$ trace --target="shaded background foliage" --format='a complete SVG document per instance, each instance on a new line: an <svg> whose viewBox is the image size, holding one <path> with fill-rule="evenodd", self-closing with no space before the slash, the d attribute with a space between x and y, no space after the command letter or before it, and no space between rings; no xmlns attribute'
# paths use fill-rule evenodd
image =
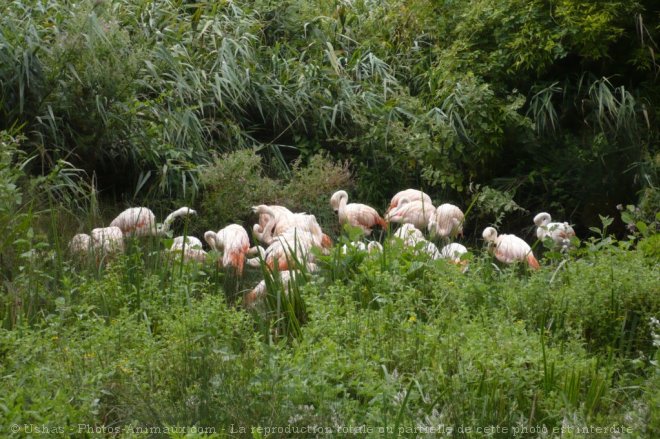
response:
<svg viewBox="0 0 660 439"><path fill-rule="evenodd" d="M517 203L532 211L544 209L584 227L597 223L597 213L611 213L615 204L657 199L658 137L657 133L660 13L654 1L604 1L565 0L541 1L512 0L432 1L227 1L208 3L173 1L91 1L66 4L52 0L23 0L4 3L0 10L0 130L18 127L24 138L21 149L35 158L27 169L34 175L46 175L61 159L84 171L106 199L191 198L201 189L199 176L216 154L251 148L262 156L269 176L288 179L294 159L305 162L321 151L336 161L350 160L357 198L380 205L398 189L414 185L428 190L437 201L471 202L475 184L512 194Z"/></svg>

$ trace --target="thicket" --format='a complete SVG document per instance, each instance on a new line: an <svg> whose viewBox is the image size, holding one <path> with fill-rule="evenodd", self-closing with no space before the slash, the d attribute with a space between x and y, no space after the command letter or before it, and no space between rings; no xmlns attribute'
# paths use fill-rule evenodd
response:
<svg viewBox="0 0 660 439"><path fill-rule="evenodd" d="M242 150L217 156L212 162L201 170L199 179L205 189L201 196L200 204L205 217L196 222L196 227L216 228L220 224L236 222L246 224L247 228L256 222L256 215L252 214L251 207L262 204L272 204L285 206L295 212L305 212L314 214L321 223L327 225L328 231L333 230L338 235L339 229L335 214L329 204L330 195L340 189L350 189L353 183L347 164L334 163L321 155L314 155L304 167L300 160L293 163L288 174L280 179L269 177L262 158L252 150Z"/></svg>
<svg viewBox="0 0 660 439"><path fill-rule="evenodd" d="M64 3L53 0L13 0L0 5L0 130L15 127L27 138L20 148L31 158L29 173L46 175L61 159L84 171L106 199L191 198L199 189L199 166L212 162L214 154L249 148L257 151L284 176L293 161L325 152L338 161L350 160L358 198L380 205L398 189L410 186L423 187L439 199L470 200L475 183L513 194L518 204L533 211L548 210L585 228L598 222L597 213L614 215L613 206L655 199L650 210L657 209L658 125L660 14L654 0L594 2L583 0L529 1L525 0L445 2L391 0L382 2L234 1L205 3L112 0Z"/></svg>

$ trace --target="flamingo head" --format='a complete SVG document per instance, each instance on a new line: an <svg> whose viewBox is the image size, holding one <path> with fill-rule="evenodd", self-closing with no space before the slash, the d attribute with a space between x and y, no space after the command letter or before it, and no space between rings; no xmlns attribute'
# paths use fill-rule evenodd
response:
<svg viewBox="0 0 660 439"><path fill-rule="evenodd" d="M497 238L497 231L492 227L489 227L485 228L482 234L483 239L487 242L492 243L494 243Z"/></svg>
<svg viewBox="0 0 660 439"><path fill-rule="evenodd" d="M341 203L342 199L348 199L348 195L346 191L342 190L335 192L332 196L330 200L330 204L333 209L337 214Z"/></svg>
<svg viewBox="0 0 660 439"><path fill-rule="evenodd" d="M211 249L217 249L216 244L217 233L213 231L208 231L204 233L204 238L205 240L209 245Z"/></svg>
<svg viewBox="0 0 660 439"><path fill-rule="evenodd" d="M551 215L545 212L541 212L534 217L534 223L539 227L546 226L551 220Z"/></svg>

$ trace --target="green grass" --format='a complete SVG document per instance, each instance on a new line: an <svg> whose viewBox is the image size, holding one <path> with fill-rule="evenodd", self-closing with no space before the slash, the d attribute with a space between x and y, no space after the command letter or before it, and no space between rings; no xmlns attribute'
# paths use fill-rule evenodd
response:
<svg viewBox="0 0 660 439"><path fill-rule="evenodd" d="M660 275L643 253L615 243L569 255L565 262L547 260L539 273L528 273L513 267L495 267L489 256L476 251L466 274L445 261L429 261L396 245L386 245L384 254L365 257L335 252L321 261L321 273L305 275L286 296L278 282L269 282L268 313L246 312L232 296L250 290L262 277L261 271L252 269L227 294L225 273L214 268L162 258L157 241L133 242L126 254L99 266L78 265L46 246L44 259L16 275L2 307L4 325L0 333L2 435L11 435L8 425L62 426L75 434L79 424L122 429L123 436L138 436L138 428L214 427L216 436L291 437L285 430L314 425L338 435L352 428L363 435L377 437L379 432L408 436L442 426L460 437L478 437L488 426L495 437L536 436L533 431L623 426L633 431L624 437L651 437L660 431L653 406L658 400L657 340L660 326L652 320L660 312ZM50 264L60 264L49 289L35 288L54 274ZM253 434L251 427L272 427Z"/></svg>

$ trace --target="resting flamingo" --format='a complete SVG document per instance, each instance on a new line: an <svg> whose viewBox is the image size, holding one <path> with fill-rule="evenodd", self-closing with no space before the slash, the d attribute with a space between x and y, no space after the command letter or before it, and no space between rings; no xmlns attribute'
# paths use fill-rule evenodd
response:
<svg viewBox="0 0 660 439"><path fill-rule="evenodd" d="M193 236L176 236L170 248L170 252L175 253L182 253L184 262L193 260L199 262L206 262L207 252L203 248L202 242L197 238Z"/></svg>
<svg viewBox="0 0 660 439"><path fill-rule="evenodd" d="M441 254L436 245L426 239L421 231L412 224L406 223L401 226L394 234L395 237L403 240L404 246L414 248L416 254L425 254L433 259L437 259L441 258Z"/></svg>
<svg viewBox="0 0 660 439"><path fill-rule="evenodd" d="M264 236L264 231L268 223L272 218L276 221L272 232L276 235L282 232L288 228L291 220L295 214L285 207L277 205L259 205L251 207L253 211L258 214L258 223L253 225L253 234L255 238L265 244L269 244L272 240L272 236Z"/></svg>
<svg viewBox="0 0 660 439"><path fill-rule="evenodd" d="M105 254L111 254L121 252L124 250L124 236L121 229L115 226L109 226L111 227L100 228L96 228L92 230L91 234L94 250L100 250Z"/></svg>
<svg viewBox="0 0 660 439"><path fill-rule="evenodd" d="M202 241L197 238L193 236L176 236L173 240L170 250L181 250L185 247L202 249L203 247Z"/></svg>
<svg viewBox="0 0 660 439"><path fill-rule="evenodd" d="M387 229L387 223L378 213L375 209L365 204L353 203L347 204L348 198L347 191L341 190L334 193L331 198L330 203L333 209L338 215L340 224L347 224L361 229L365 235L370 235L373 228L377 225L384 229Z"/></svg>
<svg viewBox="0 0 660 439"><path fill-rule="evenodd" d="M284 271L293 268L297 263L306 264L313 262L313 256L311 252L312 247L322 248L322 238L302 229L292 228L275 238L271 244L264 250L259 250L261 259L265 261L267 267L272 270L277 265L277 270ZM259 258L253 258L247 261L250 266L259 266Z"/></svg>
<svg viewBox="0 0 660 439"><path fill-rule="evenodd" d="M544 212L537 214L534 218L534 222L537 226L537 238L542 241L549 236L556 246L560 246L565 249L571 246L571 239L576 236L575 232L571 226L566 222L551 222L552 220L550 214Z"/></svg>
<svg viewBox="0 0 660 439"><path fill-rule="evenodd" d="M94 254L98 265L103 257L123 252L124 248L123 235L120 229L116 227L107 227L105 228L95 228L89 235L84 233L76 234L70 241L68 245L69 251L74 255L81 257L87 257Z"/></svg>
<svg viewBox="0 0 660 439"><path fill-rule="evenodd" d="M452 204L446 203L439 206L431 216L428 223L428 229L432 236L439 236L443 238L449 238L464 234L463 233L464 214L460 208Z"/></svg>
<svg viewBox="0 0 660 439"><path fill-rule="evenodd" d="M431 199L429 195L420 190L416 189L408 189L401 191L394 195L386 211L386 214L397 207L402 199L407 199L410 201L422 201L429 205L433 204Z"/></svg>
<svg viewBox="0 0 660 439"><path fill-rule="evenodd" d="M397 207L391 210L386 214L385 219L390 222L403 223L409 223L420 229L427 227L432 216L435 212L435 207L426 201L422 200L412 201L405 197L400 199Z"/></svg>
<svg viewBox="0 0 660 439"><path fill-rule="evenodd" d="M405 245L411 246L415 246L419 242L425 240L423 233L412 224L408 223L404 223L394 234L394 236L403 240Z"/></svg>
<svg viewBox="0 0 660 439"><path fill-rule="evenodd" d="M360 252L366 252L370 254L376 252L382 252L383 248L381 244L376 241L369 241L365 244L364 242L360 241L354 241L344 244L341 248L341 253L345 255L349 253L349 248L353 248Z"/></svg>
<svg viewBox="0 0 660 439"><path fill-rule="evenodd" d="M440 250L440 254L443 259L448 259L452 262L458 264L462 264L468 262L461 259L462 255L468 252L467 248L461 244L457 243L451 243L446 245Z"/></svg>
<svg viewBox="0 0 660 439"><path fill-rule="evenodd" d="M125 236L159 236L166 235L175 219L182 216L196 214L195 211L187 207L182 207L171 213L167 216L162 225L157 225L154 213L148 207L132 207L121 212L109 225L119 227Z"/></svg>
<svg viewBox="0 0 660 439"><path fill-rule="evenodd" d="M85 256L89 254L92 250L92 240L90 235L84 233L80 233L73 236L71 240L69 241L68 248L71 253L78 256Z"/></svg>
<svg viewBox="0 0 660 439"><path fill-rule="evenodd" d="M323 247L329 248L333 243L328 236L324 234L315 216L302 213L284 213L272 207L281 207L277 206L258 205L252 208L255 213L259 214L260 223L254 225L253 230L257 239L266 244L272 243L274 238L293 228L309 232L318 237L323 243ZM266 224L262 226L261 221L266 218Z"/></svg>
<svg viewBox="0 0 660 439"><path fill-rule="evenodd" d="M207 242L212 249L223 252L223 257L221 263L223 267L234 267L238 275L242 275L246 255L249 249L249 237L246 230L241 226L237 224L230 224L216 233L212 231L205 232L204 237Z"/></svg>
<svg viewBox="0 0 660 439"><path fill-rule="evenodd" d="M508 234L498 235L497 231L492 227L487 227L482 234L484 240L491 245L494 245L494 253L496 258L501 262L508 264L518 261L526 262L532 269L539 269L540 266L532 251L531 247L522 239L514 235Z"/></svg>

